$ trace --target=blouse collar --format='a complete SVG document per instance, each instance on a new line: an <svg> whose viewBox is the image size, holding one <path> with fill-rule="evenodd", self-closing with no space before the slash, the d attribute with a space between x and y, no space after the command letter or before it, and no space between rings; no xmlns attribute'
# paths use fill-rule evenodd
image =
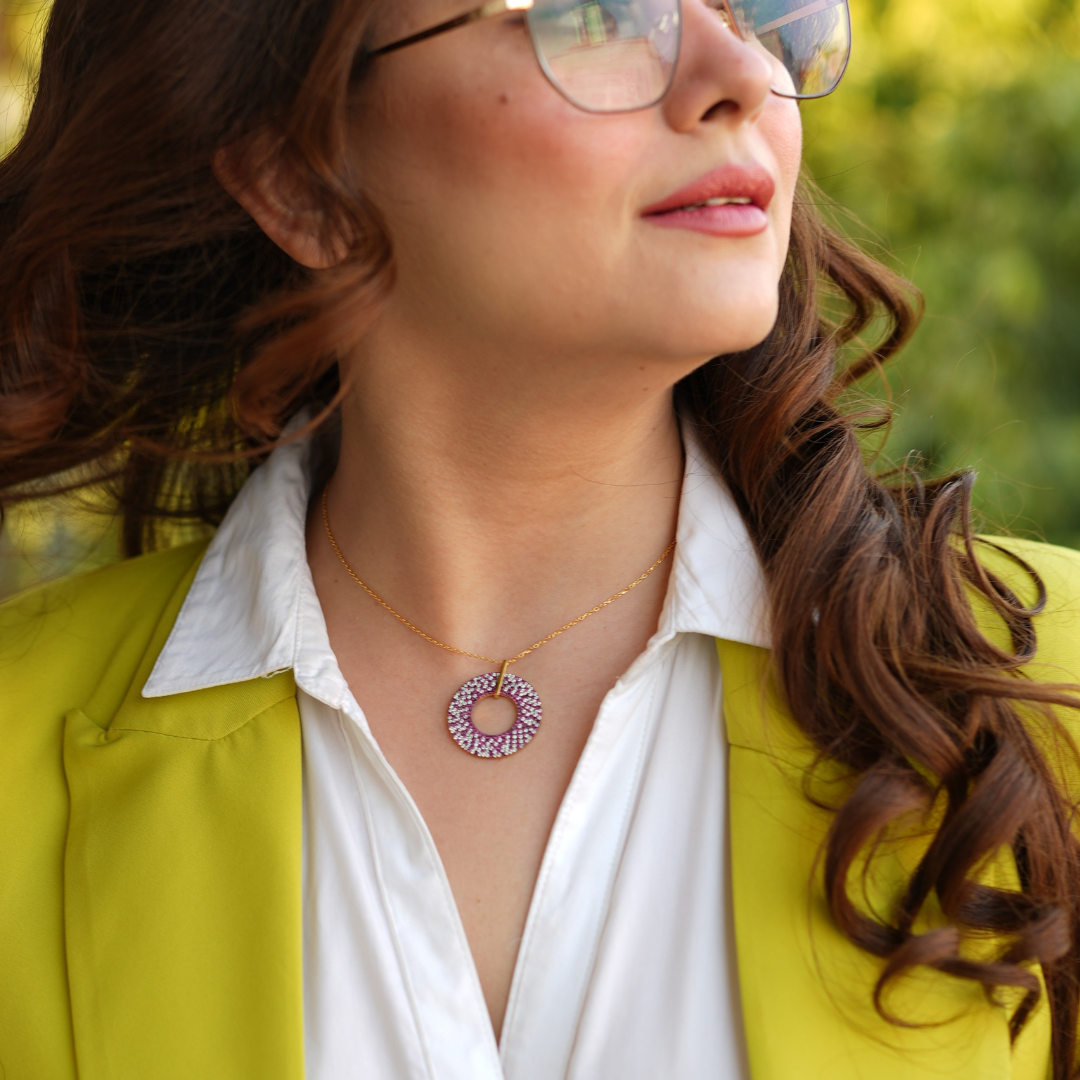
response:
<svg viewBox="0 0 1080 1080"><path fill-rule="evenodd" d="M307 560L306 524L310 492L310 438L280 446L251 476L235 500L207 550L172 631L141 694L151 698L242 682L292 669L299 683L325 688L318 696L338 708L348 695L330 646ZM741 516L727 488L689 431L685 430L686 462L677 527L677 544L667 595L654 642L683 633L696 633L768 648L766 588L760 564Z"/></svg>

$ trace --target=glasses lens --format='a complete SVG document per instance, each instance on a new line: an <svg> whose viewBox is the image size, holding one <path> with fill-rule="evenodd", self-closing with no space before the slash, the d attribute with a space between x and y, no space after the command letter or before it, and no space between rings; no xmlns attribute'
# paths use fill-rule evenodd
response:
<svg viewBox="0 0 1080 1080"><path fill-rule="evenodd" d="M755 42L767 53L777 72L773 89L782 96L803 98L823 96L833 91L843 76L851 51L851 27L848 0L733 0L731 6L743 37L750 42Z"/></svg>
<svg viewBox="0 0 1080 1080"><path fill-rule="evenodd" d="M678 54L680 37L680 0L538 0L527 13L534 46L543 69L555 87L573 104L590 112L617 112L645 108L659 101L669 88Z"/></svg>

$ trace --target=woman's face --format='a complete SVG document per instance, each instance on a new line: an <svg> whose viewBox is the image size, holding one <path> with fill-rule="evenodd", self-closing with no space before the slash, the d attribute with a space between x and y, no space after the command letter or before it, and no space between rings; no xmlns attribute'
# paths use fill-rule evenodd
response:
<svg viewBox="0 0 1080 1080"><path fill-rule="evenodd" d="M685 363L747 348L763 340L774 324L801 150L801 126L797 104L769 92L773 70L761 53L744 44L703 0L683 0L683 46L670 93L658 106L625 114L590 114L571 105L547 80L534 57L524 19L515 13L475 22L376 59L355 113L359 168L365 188L384 215L393 240L398 274L386 317L400 318L445 342L484 343L498 350L575 357L606 355ZM373 38L378 46L468 11L471 0L415 0L387 5ZM655 207L699 201L711 191L752 198L755 204L732 211L655 213ZM719 169L719 184L682 192Z"/></svg>

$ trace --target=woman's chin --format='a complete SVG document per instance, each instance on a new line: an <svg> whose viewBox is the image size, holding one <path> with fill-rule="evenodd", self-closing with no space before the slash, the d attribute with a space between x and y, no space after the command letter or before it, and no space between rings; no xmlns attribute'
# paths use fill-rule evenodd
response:
<svg viewBox="0 0 1080 1080"><path fill-rule="evenodd" d="M702 363L713 357L744 352L761 344L768 338L775 326L778 314L777 306L773 304L756 311L744 309L738 312L706 313L697 319L686 318L672 319L670 329L678 335L677 339L668 334L667 349L672 355L702 358Z"/></svg>

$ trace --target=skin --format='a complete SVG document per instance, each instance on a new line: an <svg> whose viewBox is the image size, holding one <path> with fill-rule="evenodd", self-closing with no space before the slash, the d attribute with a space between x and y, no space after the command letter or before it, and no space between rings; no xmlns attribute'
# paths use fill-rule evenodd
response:
<svg viewBox="0 0 1080 1080"><path fill-rule="evenodd" d="M713 356L760 343L774 324L801 148L798 106L770 93L771 66L700 0L685 0L683 49L672 90L659 106L626 114L593 115L573 107L545 80L517 15L481 21L379 59L361 93L355 117L357 167L393 238L398 281L374 328L341 367L353 388L343 407L342 459L328 491L331 519L342 550L358 573L400 612L439 640L496 658L512 655L622 588L652 564L674 536L684 458L670 392L677 381ZM459 684L493 666L443 651L419 638L371 601L345 574L313 512L307 551L335 654L377 740L428 824L453 890L497 1037L501 1031L515 960L549 832L601 702L657 629L671 559L639 588L511 668L536 686L545 706L541 732L523 752L496 762L462 753L446 733L446 705ZM640 212L712 169L730 162L762 164L777 183L765 233L736 239L656 227ZM301 263L317 268L334 262L295 192L272 168L246 172L243 159L220 158L217 173L275 242ZM387 6L374 40L385 43L462 12L455 0L415 0ZM476 709L478 726L495 733L513 722L509 703L489 700ZM479 838L499 835L497 852Z"/></svg>

